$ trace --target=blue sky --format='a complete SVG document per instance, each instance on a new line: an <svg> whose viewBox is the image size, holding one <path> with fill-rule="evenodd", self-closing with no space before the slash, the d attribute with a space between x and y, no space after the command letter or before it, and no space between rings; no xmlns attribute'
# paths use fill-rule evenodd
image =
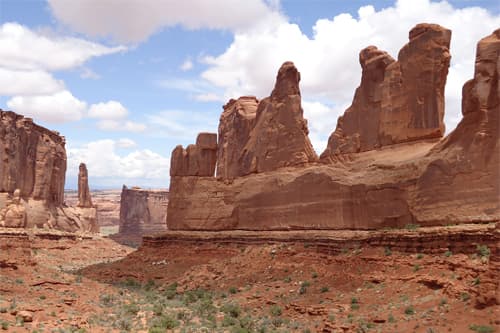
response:
<svg viewBox="0 0 500 333"><path fill-rule="evenodd" d="M318 153L322 152L339 116L350 103L361 76L357 53L364 47L373 44L397 57L398 50L406 43L409 29L419 22L438 23L452 30L452 60L446 90L446 122L449 133L460 119L460 97L462 84L472 76L475 47L476 42L500 26L500 6L498 1L463 0L443 2L424 0L378 1L276 0L185 0L181 3L169 0L72 0L29 1L25 0L0 0L0 108L33 117L38 124L58 131L66 137L68 156L67 188L75 188L79 162L87 162L91 188L118 188L122 186L168 187L170 151L178 144L192 144L198 131L217 131L218 119L226 100L244 95L266 96L270 93L279 64L287 60L294 61L302 75L302 91L304 112L309 121L311 139Z"/></svg>

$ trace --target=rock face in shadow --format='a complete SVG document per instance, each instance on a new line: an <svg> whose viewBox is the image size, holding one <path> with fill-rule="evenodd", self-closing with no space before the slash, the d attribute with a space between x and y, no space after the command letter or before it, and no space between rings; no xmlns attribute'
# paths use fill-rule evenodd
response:
<svg viewBox="0 0 500 333"><path fill-rule="evenodd" d="M6 220L5 227L27 227L52 228L70 232L81 231L98 232L95 208L88 208L68 207L64 205L64 191L66 164L65 139L57 133L35 124L30 118L26 118L13 112L0 110L0 211L4 211Z"/></svg>
<svg viewBox="0 0 500 333"><path fill-rule="evenodd" d="M214 176L216 163L217 147L217 135L213 133L199 133L195 144L188 145L186 149L179 145L173 150L171 158L170 176L198 176L205 177Z"/></svg>
<svg viewBox="0 0 500 333"><path fill-rule="evenodd" d="M443 137L445 129L443 121L444 113L444 90L450 59L449 47L452 31L434 24L419 24L409 32L409 42L400 50L397 62L385 52L378 49L374 46L369 46L360 52L359 58L362 69L361 84L356 90L352 104L338 120L337 127L330 137L327 148L321 155L322 161L331 161L337 155L367 151L389 145L423 139Z"/></svg>
<svg viewBox="0 0 500 333"><path fill-rule="evenodd" d="M474 79L463 85L463 118L457 128L444 139L440 139L444 129L442 125L443 112L442 97L449 59L447 48L451 32L438 26L425 24L412 29L409 44L403 48L396 63L385 53L373 47L362 50L363 78L351 108L341 120L334 135L348 128L345 121L355 125L352 133L359 133L358 139L344 133L334 140L344 139L352 143L330 150L321 163L276 163L271 167L258 167L261 159L257 158L251 164L246 157L253 156L248 148L255 133L272 133L279 121L275 118L268 121L259 110L272 102L263 100L258 104L254 128L240 157L230 159L234 171L231 177L222 174L217 177L177 176L171 177L170 198L167 223L169 230L229 230L376 229L417 224L424 226L500 221L499 156L500 152L499 137L500 94L498 81L500 44L498 30L479 42ZM288 155L280 155L280 147L269 149L264 143L261 149L269 151L269 156L308 156L301 154L290 154L288 141L279 139ZM274 91L275 98L286 96L300 96L292 83ZM218 142L232 141L231 120L219 127L231 135ZM296 121L285 123L295 129L282 128L280 133L296 133ZM377 126L371 122L374 118L361 116L360 112L379 114ZM386 83L392 90L389 100L384 97ZM226 161L227 149L218 156L218 161ZM396 103L399 111L383 103ZM285 77L295 77L292 69ZM373 102L374 108L364 106Z"/></svg>
<svg viewBox="0 0 500 333"><path fill-rule="evenodd" d="M141 236L145 234L152 234L168 230L167 229L166 219L169 193L168 191L146 190L136 187L129 189L123 185L121 196L120 211L120 217L119 234L125 236Z"/></svg>
<svg viewBox="0 0 500 333"><path fill-rule="evenodd" d="M500 63L500 28L490 35L484 38L477 45L474 78L464 84L462 92L462 110L463 118L455 130L443 140L428 154L432 161L417 182L417 208L414 212L419 219L432 220L442 220L444 216L451 220L461 221L471 219L477 221L488 220L492 214L498 214L500 203L500 88L499 81Z"/></svg>
<svg viewBox="0 0 500 333"><path fill-rule="evenodd" d="M78 184L78 207L82 207L87 208L93 207L88 182L88 171L86 165L82 162L79 167Z"/></svg>

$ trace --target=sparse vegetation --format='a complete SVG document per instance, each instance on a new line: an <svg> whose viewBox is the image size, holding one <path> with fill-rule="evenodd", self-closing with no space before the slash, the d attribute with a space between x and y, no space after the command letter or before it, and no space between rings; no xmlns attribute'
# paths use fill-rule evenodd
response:
<svg viewBox="0 0 500 333"><path fill-rule="evenodd" d="M241 310L238 304L232 303L226 303L221 307L221 311L229 315L234 318L236 318L240 316Z"/></svg>
<svg viewBox="0 0 500 333"><path fill-rule="evenodd" d="M470 331L471 330L480 333L491 333L495 332L494 326L493 328L492 326L480 325L473 324L469 326Z"/></svg>
<svg viewBox="0 0 500 333"><path fill-rule="evenodd" d="M104 294L100 296L100 301L101 305L108 307L113 305L115 301L115 297L112 295L108 294Z"/></svg>
<svg viewBox="0 0 500 333"><path fill-rule="evenodd" d="M469 294L466 292L462 292L460 296L461 300L465 302L469 300L470 300L470 294Z"/></svg>
<svg viewBox="0 0 500 333"><path fill-rule="evenodd" d="M321 287L320 291L321 293L325 293L329 291L329 288L326 286L322 286L324 287Z"/></svg>
<svg viewBox="0 0 500 333"><path fill-rule="evenodd" d="M477 245L477 254L482 258L489 258L491 252L488 246L484 245Z"/></svg>
<svg viewBox="0 0 500 333"><path fill-rule="evenodd" d="M270 311L271 315L276 317L277 316L281 316L282 312L282 311L281 307L277 306L278 305L273 305L272 307L271 305Z"/></svg>
<svg viewBox="0 0 500 333"><path fill-rule="evenodd" d="M384 249L384 253L387 257L388 256L392 255L392 251L390 247L385 247Z"/></svg>
<svg viewBox="0 0 500 333"><path fill-rule="evenodd" d="M448 257L452 256L452 252L450 250L447 250L447 252L446 250L444 254L447 258Z"/></svg>
<svg viewBox="0 0 500 333"><path fill-rule="evenodd" d="M351 298L351 309L354 310L358 310L359 308L359 301L356 297L352 297L354 298Z"/></svg>
<svg viewBox="0 0 500 333"><path fill-rule="evenodd" d="M413 306L409 305L411 306L406 307L404 312L405 312L406 315L413 315L415 314L415 310Z"/></svg>
<svg viewBox="0 0 500 333"><path fill-rule="evenodd" d="M169 315L160 315L162 316L158 316L153 319L150 327L148 332L151 333L156 333L165 332L166 329L172 329L180 325L179 324L179 323L176 319Z"/></svg>
<svg viewBox="0 0 500 333"><path fill-rule="evenodd" d="M415 224L409 223L410 224L406 224L405 227L406 230L410 230L412 231L417 230L420 226L419 224Z"/></svg>
<svg viewBox="0 0 500 333"><path fill-rule="evenodd" d="M309 281L305 281L303 282L302 282L300 287L299 290L299 294L305 294L307 292L307 288L310 286L310 282Z"/></svg>

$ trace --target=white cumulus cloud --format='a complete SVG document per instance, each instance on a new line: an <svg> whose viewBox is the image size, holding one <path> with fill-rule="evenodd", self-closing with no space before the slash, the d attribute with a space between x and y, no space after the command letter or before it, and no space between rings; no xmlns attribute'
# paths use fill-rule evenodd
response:
<svg viewBox="0 0 500 333"><path fill-rule="evenodd" d="M88 112L88 116L92 118L108 119L113 120L126 118L128 114L128 110L119 102L111 100L111 101L94 104L91 105Z"/></svg>
<svg viewBox="0 0 500 333"><path fill-rule="evenodd" d="M7 101L7 106L17 113L42 121L52 123L60 123L72 121L76 121L81 119L87 107L86 103L76 98L67 90L64 90L51 95L31 96L17 96L13 97Z"/></svg>
<svg viewBox="0 0 500 333"><path fill-rule="evenodd" d="M126 121L107 119L103 119L105 120L100 120L97 124L98 128L105 131L119 131L136 132L136 133L145 131L147 127L143 124L130 121Z"/></svg>
<svg viewBox="0 0 500 333"><path fill-rule="evenodd" d="M26 27L17 23L9 23L1 24L0 29L0 66L5 68L27 70L44 69L49 71L70 69L80 66L85 62L91 58L110 54L126 50L124 46L110 47L77 38L69 37L64 37L33 31Z"/></svg>
<svg viewBox="0 0 500 333"><path fill-rule="evenodd" d="M253 27L260 22L271 22L281 16L275 11L276 1L250 0L243 1L239 0L185 0L181 1L171 0L103 0L48 0L52 13L58 20L79 32L94 36L111 36L118 40L125 42L139 42L145 40L152 34L165 27L180 25L188 29L208 28L213 29L225 29L236 31Z"/></svg>
<svg viewBox="0 0 500 333"><path fill-rule="evenodd" d="M38 95L53 94L64 89L64 83L60 80L55 79L50 73L42 70L32 70L28 71L24 70L13 70L0 67L0 95L8 96L15 95Z"/></svg>
<svg viewBox="0 0 500 333"><path fill-rule="evenodd" d="M111 54L126 50L123 46L110 47L78 38L62 36L48 30L33 30L18 23L8 22L0 25L0 95L11 96L6 105L16 112L33 118L37 121L42 121L52 123L59 123L81 119L87 108L86 102L80 100L67 90L63 81L54 78L52 72L71 69L80 67L87 61L92 58ZM97 74L88 69L83 68L82 76L88 78L98 78Z"/></svg>
<svg viewBox="0 0 500 333"><path fill-rule="evenodd" d="M435 2L428 0L399 0L393 6L377 11L371 5L360 8L357 18L345 13L331 18L321 18L314 24L312 37L307 36L298 25L281 20L272 25L257 27L251 30L235 32L233 43L221 55L204 57L204 62L210 67L202 74L202 78L225 91L225 99L251 94L261 97L270 95L278 68L285 61L293 61L301 73L302 96L309 102L320 101L323 105L334 105L332 113L318 112L308 112L308 106L304 108L309 120L311 135L320 138L317 142L323 141L334 129L337 118L352 101L355 89L360 84L361 70L358 60L359 51L369 45L375 45L388 52L396 59L399 50L408 40L408 32L415 25L423 22L436 23L452 30L451 52L452 59L446 86L446 111L445 120L448 131L454 128L461 117L461 85L473 75L475 51L478 40L487 35L500 26L500 15L495 15L482 8L476 7L457 9L445 1ZM332 127L327 129L322 125L328 117L333 118Z"/></svg>
<svg viewBox="0 0 500 333"><path fill-rule="evenodd" d="M93 178L116 179L118 183L128 179L159 180L164 180L165 185L167 184L169 171L169 160L165 157L150 150L146 149L137 149L123 155L119 154L117 150L124 141L120 140L117 141L108 139L93 141L82 145L73 147L68 143L67 153L68 157L68 177L75 177L77 174L78 166L80 162L86 163L89 171L89 178Z"/></svg>

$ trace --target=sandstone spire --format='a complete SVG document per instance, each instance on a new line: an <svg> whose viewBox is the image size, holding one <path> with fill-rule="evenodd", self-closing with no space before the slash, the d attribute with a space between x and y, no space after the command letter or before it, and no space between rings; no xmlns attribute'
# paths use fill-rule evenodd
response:
<svg viewBox="0 0 500 333"><path fill-rule="evenodd" d="M78 207L80 207L89 208L93 206L92 203L89 187L88 182L88 173L86 165L84 163L80 163L79 167L78 184L78 200L79 198Z"/></svg>
<svg viewBox="0 0 500 333"><path fill-rule="evenodd" d="M282 167L305 164L317 160L317 156L309 140L307 122L303 117L303 110L301 106L301 98L299 86L300 74L292 62L285 62L279 70L274 88L270 96L262 100L257 106L255 125L246 144L241 153L240 161L241 175L275 170Z"/></svg>
<svg viewBox="0 0 500 333"><path fill-rule="evenodd" d="M449 50L451 31L435 24L418 24L409 32L409 42L400 50L397 62L385 52L379 50L372 45L362 50L359 57L362 70L361 84L356 90L352 104L338 120L337 127L330 137L326 148L320 159L328 161L338 154L355 153L375 149L383 146L429 138L440 138L444 133L444 90L450 59Z"/></svg>

